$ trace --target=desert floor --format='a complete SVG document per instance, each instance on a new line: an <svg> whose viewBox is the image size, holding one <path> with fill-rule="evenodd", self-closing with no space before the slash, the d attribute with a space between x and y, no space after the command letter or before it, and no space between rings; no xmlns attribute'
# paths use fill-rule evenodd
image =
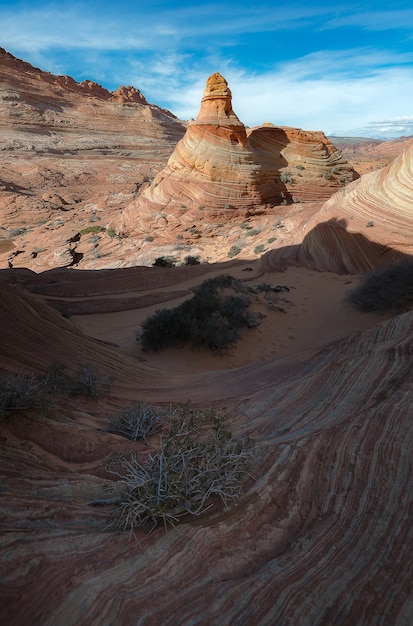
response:
<svg viewBox="0 0 413 626"><path fill-rule="evenodd" d="M380 322L390 318L392 314L361 313L345 302L346 294L358 284L359 277L313 271L298 267L291 267L283 272L259 272L260 263L252 261L240 266L210 273L209 277L227 272L252 286L264 283L289 288L274 295L274 300L271 307L262 294L251 304L251 309L265 315L258 328L244 331L241 341L232 349L224 353L216 354L208 350L194 350L189 347L178 349L168 349L157 353L143 352L136 338L139 333L141 323L158 309L171 308L179 304L184 298L168 298L168 288L164 288L165 302L144 308L103 314L76 315L71 318L81 327L85 334L106 342L116 344L121 351L131 355L155 369L191 372L235 368L276 359L291 355L330 339L344 336L353 331L369 328ZM203 280L198 277L178 286L183 290L190 289Z"/></svg>

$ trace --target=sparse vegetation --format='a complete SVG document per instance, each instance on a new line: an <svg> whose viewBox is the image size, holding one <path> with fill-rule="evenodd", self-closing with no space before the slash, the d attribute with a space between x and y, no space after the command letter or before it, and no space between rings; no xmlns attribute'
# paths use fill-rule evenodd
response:
<svg viewBox="0 0 413 626"><path fill-rule="evenodd" d="M254 328L259 324L260 316L247 311L251 300L245 295L232 295L240 289L240 282L230 276L222 275L205 281L197 287L192 298L183 302L173 309L166 309L158 310L142 324L142 334L137 339L141 341L142 349L148 351L158 351L166 348L181 347L188 343L194 348L205 347L215 350L223 350L235 345L241 336L240 328ZM232 291L232 293L224 293L225 289Z"/></svg>
<svg viewBox="0 0 413 626"><path fill-rule="evenodd" d="M261 245L257 245L254 249L254 254L259 255L263 253L265 249L264 245L260 244Z"/></svg>
<svg viewBox="0 0 413 626"><path fill-rule="evenodd" d="M184 516L200 516L212 506L213 499L222 501L225 507L240 496L243 483L251 467L254 449L252 440L248 438L236 438L224 421L224 417L213 411L195 411L187 404L176 409L168 419L167 430L162 438L159 450L154 454L150 454L144 462L139 461L136 454L116 459L119 469L111 470L118 478L118 484L122 489L112 526L131 533L138 527L150 525L154 527L160 523L173 526Z"/></svg>
<svg viewBox="0 0 413 626"><path fill-rule="evenodd" d="M280 180L282 183L286 183L291 184L293 181L293 179L290 171L286 170L286 171L281 172L280 176Z"/></svg>
<svg viewBox="0 0 413 626"><path fill-rule="evenodd" d="M41 383L34 375L20 372L11 374L6 378L0 381L0 421L12 411L19 410L26 410L34 407L38 403L42 391L42 387Z"/></svg>
<svg viewBox="0 0 413 626"><path fill-rule="evenodd" d="M114 227L110 227L106 229L106 233L108 237L112 238L116 237L117 233L115 228Z"/></svg>
<svg viewBox="0 0 413 626"><path fill-rule="evenodd" d="M166 416L166 412L156 408L143 402L139 402L127 408L126 408L119 414L110 418L109 423L109 431L120 434L133 441L141 439L147 443L147 437L161 430L164 425Z"/></svg>
<svg viewBox="0 0 413 626"><path fill-rule="evenodd" d="M198 256L188 255L184 258L183 265L199 265L200 263L200 257Z"/></svg>
<svg viewBox="0 0 413 626"><path fill-rule="evenodd" d="M384 268L379 269L372 273L366 275L358 286L348 294L346 301L353 305L359 310L364 312L381 311L389 311L400 313L409 309L413 303L413 259L410 258L403 261Z"/></svg>
<svg viewBox="0 0 413 626"><path fill-rule="evenodd" d="M231 258L238 255L242 250L239 246L235 245L232 245L228 253L228 257Z"/></svg>
<svg viewBox="0 0 413 626"><path fill-rule="evenodd" d="M84 235L92 233L96 233L103 232L106 230L103 226L99 225L93 225L95 226L90 226L83 229L79 231L80 236L81 235Z"/></svg>
<svg viewBox="0 0 413 626"><path fill-rule="evenodd" d="M169 256L160 256L162 257L157 257L153 263L154 268L155 267L174 267L176 263L176 261L175 257Z"/></svg>
<svg viewBox="0 0 413 626"><path fill-rule="evenodd" d="M15 373L0 381L0 420L12 411L33 409L37 407L45 409L51 397L64 396L83 395L97 398L109 391L110 380L106 378L99 378L90 366L83 366L73 377L66 372L64 366L60 364L54 364L48 368L44 376L36 376L32 373Z"/></svg>
<svg viewBox="0 0 413 626"><path fill-rule="evenodd" d="M281 220L279 219L273 224L272 229L279 229L284 227L284 226Z"/></svg>

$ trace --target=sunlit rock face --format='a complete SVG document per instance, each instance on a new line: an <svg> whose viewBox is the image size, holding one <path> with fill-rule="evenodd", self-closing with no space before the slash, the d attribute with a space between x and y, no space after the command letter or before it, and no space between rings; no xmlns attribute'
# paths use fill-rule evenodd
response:
<svg viewBox="0 0 413 626"><path fill-rule="evenodd" d="M244 125L233 112L231 92L226 81L218 72L208 78L201 104L200 111L195 121L190 122L184 137L179 141L166 166L154 179L151 184L141 195L129 213L125 223L132 227L142 209L161 211L166 215L179 217L186 213L189 220L199 217L196 210L205 209L209 212L230 215L235 211L242 213L264 204L274 197L275 185L266 179L251 147Z"/></svg>
<svg viewBox="0 0 413 626"><path fill-rule="evenodd" d="M134 230L145 232L155 217L161 227L176 228L201 221L230 219L265 212L270 208L303 201L319 201L327 198L338 188L359 176L322 132L311 132L293 128L266 125L248 130L233 111L231 93L226 80L217 72L208 78L199 113L195 121L190 122L183 138L179 141L166 166L132 204L123 213L123 228L130 232Z"/></svg>
<svg viewBox="0 0 413 626"><path fill-rule="evenodd" d="M331 196L334 191L359 177L357 173L331 141L320 131L308 131L297 128L275 126L270 123L248 130L248 137L255 154L255 158L261 165L264 177L268 180L278 183L276 193L275 201L283 200L300 202L317 201L323 200Z"/></svg>
<svg viewBox="0 0 413 626"><path fill-rule="evenodd" d="M413 254L413 142L411 142L399 156L388 166L381 170L364 175L349 187L335 194L327 200L306 227L307 232L298 256L300 263L321 270L355 273L363 272L398 260Z"/></svg>

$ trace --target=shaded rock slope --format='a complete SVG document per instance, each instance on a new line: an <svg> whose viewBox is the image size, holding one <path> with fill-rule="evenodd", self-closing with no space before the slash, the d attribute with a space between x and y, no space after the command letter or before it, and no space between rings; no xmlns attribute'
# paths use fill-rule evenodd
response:
<svg viewBox="0 0 413 626"><path fill-rule="evenodd" d="M402 152L393 162L383 169L364 175L358 180L335 194L322 205L321 209L310 216L301 229L302 243L283 250L274 251L268 260L269 266L275 267L291 262L321 271L331 271L343 274L355 274L367 272L379 267L393 263L413 255L413 190L413 141L410 141Z"/></svg>
<svg viewBox="0 0 413 626"><path fill-rule="evenodd" d="M0 369L40 371L57 360L73 368L88 362L102 375L113 377L111 393L98 401L57 399L47 411L15 413L1 425L2 524L2 564L1 617L6 624L135 624L138 616L140 624L236 624L365 625L408 624L412 618L411 590L412 566L408 547L413 541L410 515L412 474L411 365L413 321L412 312L287 358L236 369L195 374L162 373L80 333L77 327L28 292L2 283L0 305L1 344ZM99 429L105 428L107 414L134 398L162 403L192 400L195 406L210 406L213 392L213 404L226 412L235 431L250 434L258 444L254 467L242 500L227 511L217 507L203 517L170 530L137 531L135 539L106 529L111 507L90 507L88 503L99 498L113 478L105 471L105 460L116 452L135 450L143 458L148 448Z"/></svg>

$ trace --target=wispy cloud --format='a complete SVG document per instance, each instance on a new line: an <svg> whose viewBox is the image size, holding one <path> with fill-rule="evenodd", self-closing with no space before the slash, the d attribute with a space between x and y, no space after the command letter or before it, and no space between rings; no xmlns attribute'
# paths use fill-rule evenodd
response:
<svg viewBox="0 0 413 626"><path fill-rule="evenodd" d="M336 29L350 26L375 31L381 31L395 29L411 30L413 22L413 8L407 8L396 10L390 7L386 10L381 11L373 9L369 11L361 11L357 10L349 14L344 15L327 20L324 26L325 29Z"/></svg>
<svg viewBox="0 0 413 626"><path fill-rule="evenodd" d="M156 0L136 5L126 0L118 0L116 4L103 0L88 3L64 0L57 2L0 1L1 45L19 57L55 74L68 74L79 80L95 80L111 90L123 84L138 86L150 102L166 107L184 120L196 116L206 79L211 72L219 71L227 78L233 93L234 109L245 124L252 126L268 121L278 124L330 131L349 128L353 125L367 128L375 120L388 120L410 115L413 92L413 54L410 46L399 44L410 36L405 26L413 23L413 11L406 0L395 0L391 7L383 0L367 1L360 12L358 3L333 4L319 0L312 4L292 0L283 4L262 2L235 5L226 1L196 4L189 0L164 1ZM379 32L398 27L404 37L388 36L385 40ZM353 50L348 46L350 30L358 33Z"/></svg>

